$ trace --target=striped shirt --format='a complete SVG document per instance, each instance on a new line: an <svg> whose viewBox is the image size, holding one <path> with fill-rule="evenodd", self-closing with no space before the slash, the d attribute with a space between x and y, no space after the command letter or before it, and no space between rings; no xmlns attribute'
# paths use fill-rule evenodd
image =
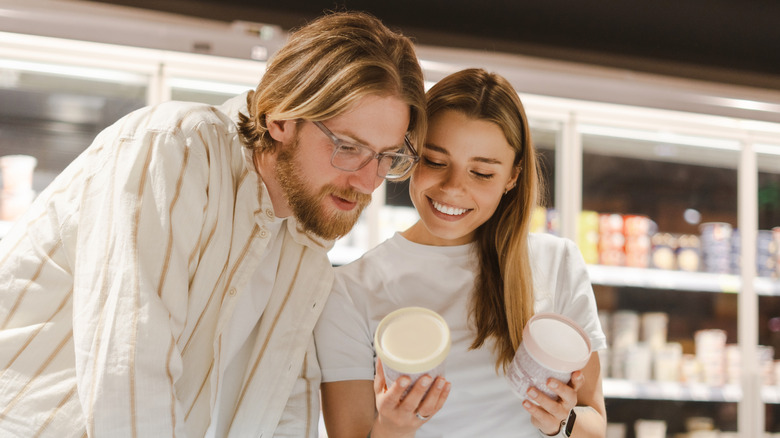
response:
<svg viewBox="0 0 780 438"><path fill-rule="evenodd" d="M66 168L0 242L0 436L27 437L202 437L209 426L226 359L221 356L223 337L237 302L260 263L271 236L266 226L275 217L268 194L236 132L237 112L246 106L245 96L239 96L216 108L208 105L171 102L133 112L99 134L91 146ZM279 232L283 240L279 264L270 298L260 319L227 437L316 436L319 416L318 392L320 376L311 333L332 285L332 271L326 252L331 245L301 232L292 217Z"/></svg>

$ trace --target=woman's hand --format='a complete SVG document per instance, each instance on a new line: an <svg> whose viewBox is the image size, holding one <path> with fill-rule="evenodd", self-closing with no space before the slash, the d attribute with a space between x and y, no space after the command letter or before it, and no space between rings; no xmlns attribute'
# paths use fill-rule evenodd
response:
<svg viewBox="0 0 780 438"><path fill-rule="evenodd" d="M528 399L523 401L523 406L531 416L532 424L546 435L555 435L559 432L562 422L567 419L570 412L577 404L577 392L584 382L584 374L580 371L574 371L571 376L571 381L568 385L556 379L551 378L546 383L549 388L558 395L558 400L553 399L534 387L529 388L527 393Z"/></svg>
<svg viewBox="0 0 780 438"><path fill-rule="evenodd" d="M404 396L411 379L407 376L402 376L387 389L381 361L378 360L376 367L377 372L374 382L375 401L378 413L371 434L371 438L414 436L415 432L432 416L440 410L449 395L451 384L442 377L432 378L426 374L418 379L409 391Z"/></svg>

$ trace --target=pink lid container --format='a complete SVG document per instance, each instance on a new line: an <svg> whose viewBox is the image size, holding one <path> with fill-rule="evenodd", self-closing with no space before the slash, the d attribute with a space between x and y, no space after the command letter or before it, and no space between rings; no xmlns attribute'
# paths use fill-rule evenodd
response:
<svg viewBox="0 0 780 438"><path fill-rule="evenodd" d="M533 316L525 326L523 332L523 340L518 348L514 358L507 369L507 378L514 392L522 398L526 397L527 390L533 386L553 398L558 398L546 385L547 380L552 377L568 383L572 372L583 368L587 363L591 354L591 343L585 332L572 320L562 315L551 313L540 313Z"/></svg>
<svg viewBox="0 0 780 438"><path fill-rule="evenodd" d="M540 313L532 317L526 325L523 331L523 341L528 352L535 360L546 367L557 371L572 372L583 368L590 357L591 349L590 340L584 331L572 320L562 315L551 313Z"/></svg>

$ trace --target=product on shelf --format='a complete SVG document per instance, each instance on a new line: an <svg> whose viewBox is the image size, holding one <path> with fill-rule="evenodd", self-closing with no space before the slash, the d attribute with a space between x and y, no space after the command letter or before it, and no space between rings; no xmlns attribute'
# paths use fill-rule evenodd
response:
<svg viewBox="0 0 780 438"><path fill-rule="evenodd" d="M610 345L609 352L600 356L608 369L604 375L619 379L625 379L637 382L652 380L679 382L683 348L681 344L667 342L668 314L663 312L648 312L642 313L626 310L621 310L610 314L603 311L598 314Z"/></svg>
<svg viewBox="0 0 780 438"><path fill-rule="evenodd" d="M726 385L739 385L741 377L741 348L736 344L726 344L727 333L720 329L703 329L695 332L693 342L694 354L684 354L683 342L668 342L667 337L669 314L662 312L638 312L630 310L619 310L611 313L602 310L598 314L610 348L598 353L602 364L602 378L623 379L638 383L650 381L667 382L677 382L685 384L703 384L714 387ZM758 344L756 360L765 386L775 385L780 386L780 360L775 360L775 348Z"/></svg>
<svg viewBox="0 0 780 438"><path fill-rule="evenodd" d="M625 236L623 233L623 217L618 214L599 214L599 263L603 265L612 266L624 266L626 261L625 246Z"/></svg>
<svg viewBox="0 0 780 438"><path fill-rule="evenodd" d="M597 212L593 211L582 211L579 216L577 243L580 250L586 263L591 264L597 264L599 261L599 216Z"/></svg>
<svg viewBox="0 0 780 438"><path fill-rule="evenodd" d="M756 237L756 276L768 277L776 274L777 264L777 246L774 240L774 233L770 230L758 230ZM732 273L739 273L741 268L741 240L739 230L734 229L732 233L731 246L732 244L731 261L731 269Z"/></svg>
<svg viewBox="0 0 780 438"><path fill-rule="evenodd" d="M655 233L651 239L651 243L652 247L651 252L651 266L658 269L672 270L677 269L677 237L670 233Z"/></svg>
<svg viewBox="0 0 780 438"><path fill-rule="evenodd" d="M702 383L702 378L701 365L694 354L683 354L680 363L680 382L685 383Z"/></svg>
<svg viewBox="0 0 780 438"><path fill-rule="evenodd" d="M623 232L625 239L625 251L626 257L625 262L626 266L641 268L648 268L650 265L651 247L651 236L657 232L657 225L649 217L638 215L624 215L623 220Z"/></svg>
<svg viewBox="0 0 780 438"><path fill-rule="evenodd" d="M775 270L774 277L780 277L780 227L775 227L771 230L773 238L773 244L772 249L774 250L775 258Z"/></svg>
<svg viewBox="0 0 780 438"><path fill-rule="evenodd" d="M642 341L647 343L651 349L654 352L659 350L665 346L667 341L668 321L669 317L667 313L661 312L647 312L641 314L641 325Z"/></svg>
<svg viewBox="0 0 780 438"><path fill-rule="evenodd" d="M694 336L696 355L696 360L700 363L703 383L712 386L723 386L726 382L725 357L727 336L725 331L717 329L706 329L697 331Z"/></svg>
<svg viewBox="0 0 780 438"><path fill-rule="evenodd" d="M530 227L530 232L535 233L547 233L547 211L544 207L538 206L534 208L531 216Z"/></svg>
<svg viewBox="0 0 780 438"><path fill-rule="evenodd" d="M608 423L606 430L605 438L626 438L626 425L623 423Z"/></svg>
<svg viewBox="0 0 780 438"><path fill-rule="evenodd" d="M780 383L775 380L774 365L774 354L775 356L774 348L770 346L758 345L757 350L759 369L761 373L763 384L768 386Z"/></svg>
<svg viewBox="0 0 780 438"><path fill-rule="evenodd" d="M546 228L548 233L558 236L560 233L560 222L559 213L554 209L547 209L546 222L547 226Z"/></svg>
<svg viewBox="0 0 780 438"><path fill-rule="evenodd" d="M537 233L547 233L555 235L559 235L560 226L558 214L556 210L538 206L534 208L531 217L530 228L530 232Z"/></svg>
<svg viewBox="0 0 780 438"><path fill-rule="evenodd" d="M644 342L640 342L628 348L622 362L624 370L624 378L634 382L646 382L652 380L652 368L653 352L650 346Z"/></svg>
<svg viewBox="0 0 780 438"><path fill-rule="evenodd" d="M762 384L766 386L775 385L780 383L775 377L775 373L774 348L770 346L758 345L756 351L756 361L762 380ZM741 351L738 345L734 344L728 344L725 349L725 362L727 383L736 385L740 384L741 374Z"/></svg>
<svg viewBox="0 0 780 438"><path fill-rule="evenodd" d="M663 420L653 420L639 419L634 422L635 438L666 438L667 423Z"/></svg>
<svg viewBox="0 0 780 438"><path fill-rule="evenodd" d="M706 272L728 274L732 272L732 244L731 239L733 230L730 224L722 222L708 222L700 224L700 235L703 267Z"/></svg>
<svg viewBox="0 0 780 438"><path fill-rule="evenodd" d="M637 312L625 310L617 311L612 314L612 328L611 326L612 339L610 368L612 377L621 379L626 378L626 361L632 348L637 345L639 340L640 324L640 318Z"/></svg>
<svg viewBox="0 0 780 438"><path fill-rule="evenodd" d="M739 384L741 379L741 354L739 345L735 344L728 344L725 348L726 384Z"/></svg>
<svg viewBox="0 0 780 438"><path fill-rule="evenodd" d="M659 231L656 223L650 217L634 214L600 213L583 209L578 218L576 242L586 263L610 266L619 266L727 274L740 274L740 238L738 230L727 222L706 222L699 225L700 234L677 234ZM756 259L757 277L780 277L780 226L769 230L758 230ZM559 218L556 210L537 206L532 215L531 232L559 234Z"/></svg>
<svg viewBox="0 0 780 438"><path fill-rule="evenodd" d="M3 188L0 192L0 220L7 221L14 221L26 211L34 199L35 195L32 184L34 170L37 164L37 158L27 155L8 155L0 157L0 173L2 177Z"/></svg>
<svg viewBox="0 0 780 438"><path fill-rule="evenodd" d="M677 268L680 270L690 272L696 272L700 270L701 266L701 242L698 236L690 234L684 234L677 237L677 247L676 252Z"/></svg>
<svg viewBox="0 0 780 438"><path fill-rule="evenodd" d="M653 376L655 380L665 382L677 382L681 381L681 373L683 353L683 349L681 344L676 342L666 343L666 344L654 353L653 372Z"/></svg>

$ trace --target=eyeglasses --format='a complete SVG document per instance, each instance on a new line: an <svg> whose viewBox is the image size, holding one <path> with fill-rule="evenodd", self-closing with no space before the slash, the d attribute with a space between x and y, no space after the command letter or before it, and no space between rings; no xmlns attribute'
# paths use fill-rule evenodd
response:
<svg viewBox="0 0 780 438"><path fill-rule="evenodd" d="M338 169L350 172L360 170L373 160L378 159L377 176L391 181L400 179L407 175L414 165L419 160L419 156L406 135L404 137L404 148L396 152L387 152L375 153L374 150L364 145L348 142L338 138L321 122L316 121L312 123L326 134L335 146L331 159L331 165ZM403 149L408 149L412 154L402 153Z"/></svg>

